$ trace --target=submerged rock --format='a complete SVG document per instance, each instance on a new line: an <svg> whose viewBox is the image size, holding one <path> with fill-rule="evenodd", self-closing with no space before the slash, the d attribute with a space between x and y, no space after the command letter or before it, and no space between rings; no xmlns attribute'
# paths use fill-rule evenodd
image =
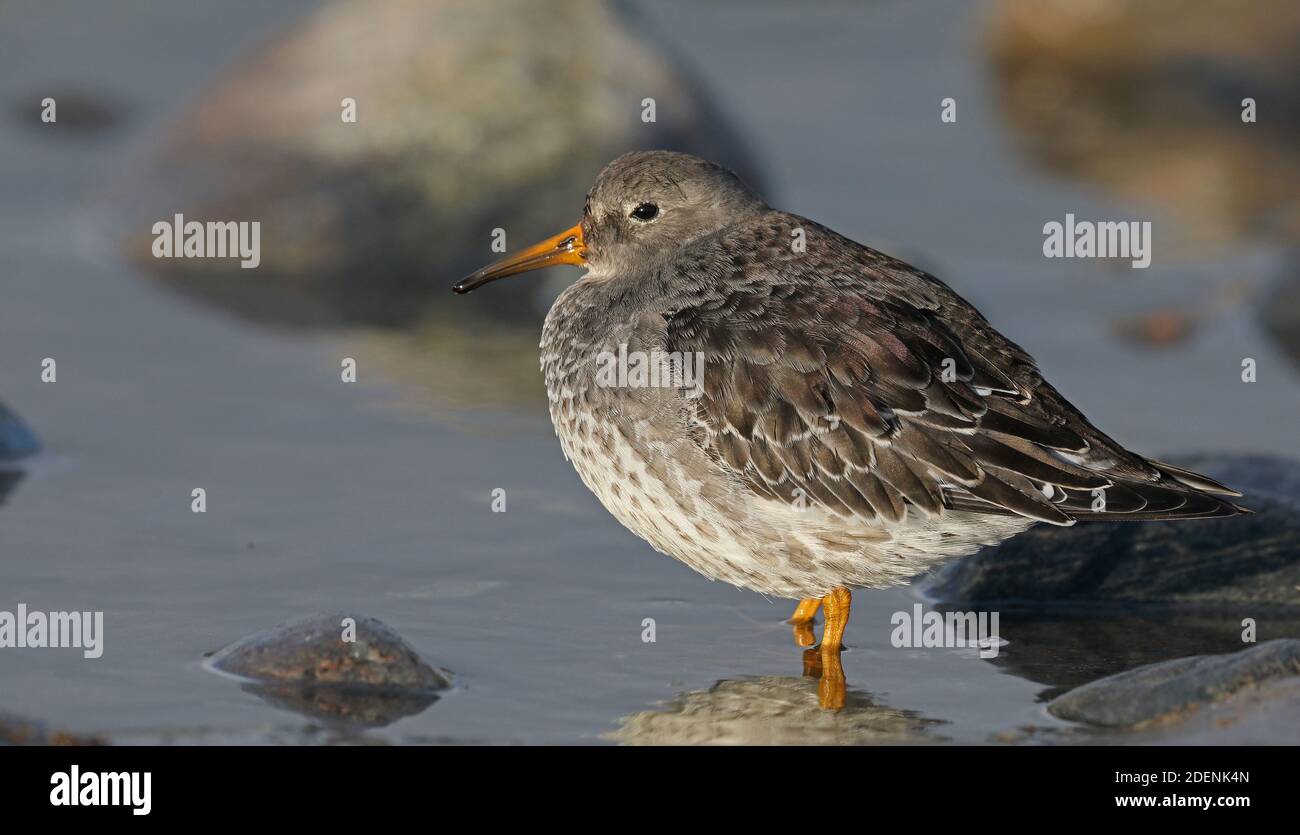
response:
<svg viewBox="0 0 1300 835"><path fill-rule="evenodd" d="M511 252L577 222L584 195L602 165L624 151L660 147L697 153L753 177L747 156L692 81L596 0L551 4L514 0L372 0L363 4L333 1L240 62L237 69L201 98L151 164L150 176L134 176L125 197L139 199L124 231L130 255L170 285L258 320L308 325L347 323L402 325L451 302L450 283L494 258L493 229L503 229ZM261 221L260 267L242 270L237 259L153 258L152 224L179 214L196 221ZM456 300L456 310L536 315L541 279L525 290ZM344 99L355 102L355 122L344 121ZM157 184L153 194L142 194L140 185Z"/></svg>
<svg viewBox="0 0 1300 835"><path fill-rule="evenodd" d="M216 653L207 663L216 670L266 683L304 682L308 683L441 691L451 685L448 676L421 659L416 651L395 632L376 619L338 613L306 616L245 638ZM349 628L344 621L355 622L355 633L344 637Z"/></svg>
<svg viewBox="0 0 1300 835"><path fill-rule="evenodd" d="M40 448L40 444L35 435L17 415L0 403L0 461L19 459L36 453Z"/></svg>
<svg viewBox="0 0 1300 835"><path fill-rule="evenodd" d="M1062 719L1113 728L1133 728L1153 723L1177 721L1195 711L1235 697L1250 689L1256 696L1274 694L1291 701L1293 708L1300 709L1300 701L1294 678L1300 675L1300 640L1280 638L1243 651L1222 655L1203 655L1177 659L1134 669L1081 686L1053 700L1048 707L1050 713Z"/></svg>
<svg viewBox="0 0 1300 835"><path fill-rule="evenodd" d="M929 732L942 721L923 717L915 712L881 705L870 695L848 689L844 709L832 712L819 707L816 678L770 677L720 681L708 690L682 694L656 710L640 712L624 718L619 729L606 736L625 745L841 745L933 743L945 741Z"/></svg>
<svg viewBox="0 0 1300 835"><path fill-rule="evenodd" d="M944 568L927 589L928 594L947 603L1155 603L1300 606L1300 466L1286 459L1262 456L1199 456L1176 462L1218 479L1244 492L1239 502L1255 514L1218 519L1131 523L1080 523L1068 529L1044 525Z"/></svg>
<svg viewBox="0 0 1300 835"><path fill-rule="evenodd" d="M274 705L314 717L374 726L388 724L400 717L420 712L437 700L439 692L452 686L449 674L428 664L395 632L377 619L337 614L307 616L243 639L211 656L207 665L216 671L252 680L244 687ZM355 632L345 635L345 620L355 621Z"/></svg>

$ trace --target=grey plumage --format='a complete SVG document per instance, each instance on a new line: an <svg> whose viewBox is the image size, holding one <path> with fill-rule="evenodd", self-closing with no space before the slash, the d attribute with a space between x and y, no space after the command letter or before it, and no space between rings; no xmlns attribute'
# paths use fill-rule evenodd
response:
<svg viewBox="0 0 1300 835"><path fill-rule="evenodd" d="M547 318L542 341L542 363L557 433L584 480L618 518L657 547L711 576L778 595L819 596L835 585L890 585L931 564L1014 534L1030 524L1212 517L1243 512L1224 497L1239 494L1212 479L1131 453L1097 429L1043 378L1031 356L995 330L975 309L935 277L801 217L770 208L728 171L685 154L650 152L625 155L608 165L589 194L581 227L589 274L564 291ZM596 356L624 345L629 351L702 353L704 378L700 397L672 389L603 388L596 382ZM629 214L646 203L658 209L648 223Z"/></svg>

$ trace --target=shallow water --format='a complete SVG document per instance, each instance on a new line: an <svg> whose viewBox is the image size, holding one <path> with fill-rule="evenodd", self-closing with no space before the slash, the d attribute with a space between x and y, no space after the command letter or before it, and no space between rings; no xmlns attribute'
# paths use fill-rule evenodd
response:
<svg viewBox="0 0 1300 835"><path fill-rule="evenodd" d="M588 494L561 455L546 418L533 352L484 363L463 334L439 342L439 354L418 356L419 341L360 331L311 335L258 328L167 292L124 265L101 231L114 206L103 190L164 127L166 118L237 50L309 4L247 4L219 15L145 2L102 7L31 2L8 5L0 39L0 97L12 103L53 80L77 82L130 103L126 125L103 138L48 140L11 118L0 124L0 244L6 271L0 306L0 396L32 423L47 445L0 509L0 607L105 610L107 651L95 662L74 651L0 651L0 708L122 741L441 741L605 743L625 724L621 739L657 740L642 714L675 697L707 701L709 689L745 704L806 702L810 685L783 621L791 605L706 581L626 533ZM1035 355L1057 386L1120 441L1149 452L1196 449L1293 452L1300 393L1295 374L1241 306L1213 319L1186 349L1157 354L1114 340L1107 327L1115 315L1211 292L1228 275L1268 281L1281 256L1262 247L1206 258L1161 258L1142 273L1041 258L1041 224L1071 211L1081 216L1152 217L1150 208L1111 203L1079 184L1042 179L1016 157L992 110L974 28L981 10L939 2L856 4L747 4L674 2L631 4L645 26L687 59L749 139L773 186L771 201L936 271ZM798 710L781 713L794 732L815 725L845 741L906 738L974 742L1052 739L1066 727L1041 706L1055 689L1114 670L1113 631L1132 637L1125 664L1231 648L1105 614L1007 619L1002 663L980 660L975 650L893 649L889 617L918 600L911 588L857 595L844 663L855 706L841 721ZM457 688L423 712L369 732L325 731L200 668L204 654L260 629L315 610L348 610L380 618L458 680ZM1156 215L1156 253L1174 251L1178 235ZM1261 382L1246 387L1237 376L1242 356L1259 360ZM939 125L939 99L959 100L958 125ZM356 357L361 382L340 383L339 361ZM58 384L39 382L41 358L58 359ZM207 489L207 514L189 512L192 488ZM720 736L704 710L692 740ZM728 739L754 741L760 723L730 729ZM490 512L492 489L507 490L508 512ZM515 335L523 353L535 351L535 329ZM643 618L655 619L656 642L642 642ZM133 23L120 8L136 9L156 26Z"/></svg>

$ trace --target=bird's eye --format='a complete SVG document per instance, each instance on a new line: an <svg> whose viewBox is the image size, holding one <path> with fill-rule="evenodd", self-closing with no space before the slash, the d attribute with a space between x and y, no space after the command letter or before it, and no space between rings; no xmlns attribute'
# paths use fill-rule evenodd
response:
<svg viewBox="0 0 1300 835"><path fill-rule="evenodd" d="M647 222L652 220L658 215L659 211L658 206L652 203L642 203L637 206L631 211L630 216L634 219L643 222Z"/></svg>

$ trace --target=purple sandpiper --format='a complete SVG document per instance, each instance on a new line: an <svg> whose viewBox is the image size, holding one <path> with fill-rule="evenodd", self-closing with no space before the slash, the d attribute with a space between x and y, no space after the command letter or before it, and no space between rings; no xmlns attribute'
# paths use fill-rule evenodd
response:
<svg viewBox="0 0 1300 835"><path fill-rule="evenodd" d="M607 165L588 194L580 224L464 278L453 289L462 294L499 278L556 264L581 264L588 272L560 295L546 317L540 348L551 416L564 453L610 513L649 544L709 577L769 595L801 600L792 619L798 644L812 646L812 617L824 606L819 693L826 708L843 705L844 687L839 655L853 587L883 588L1023 531L1033 524L1207 518L1248 512L1222 497L1241 495L1210 478L1130 452L1096 428L1043 378L1034 360L939 279L805 218L771 208L727 169L687 154L657 151L625 154ZM608 373L608 360L632 358L665 368L666 374ZM683 385L698 363L702 379Z"/></svg>

